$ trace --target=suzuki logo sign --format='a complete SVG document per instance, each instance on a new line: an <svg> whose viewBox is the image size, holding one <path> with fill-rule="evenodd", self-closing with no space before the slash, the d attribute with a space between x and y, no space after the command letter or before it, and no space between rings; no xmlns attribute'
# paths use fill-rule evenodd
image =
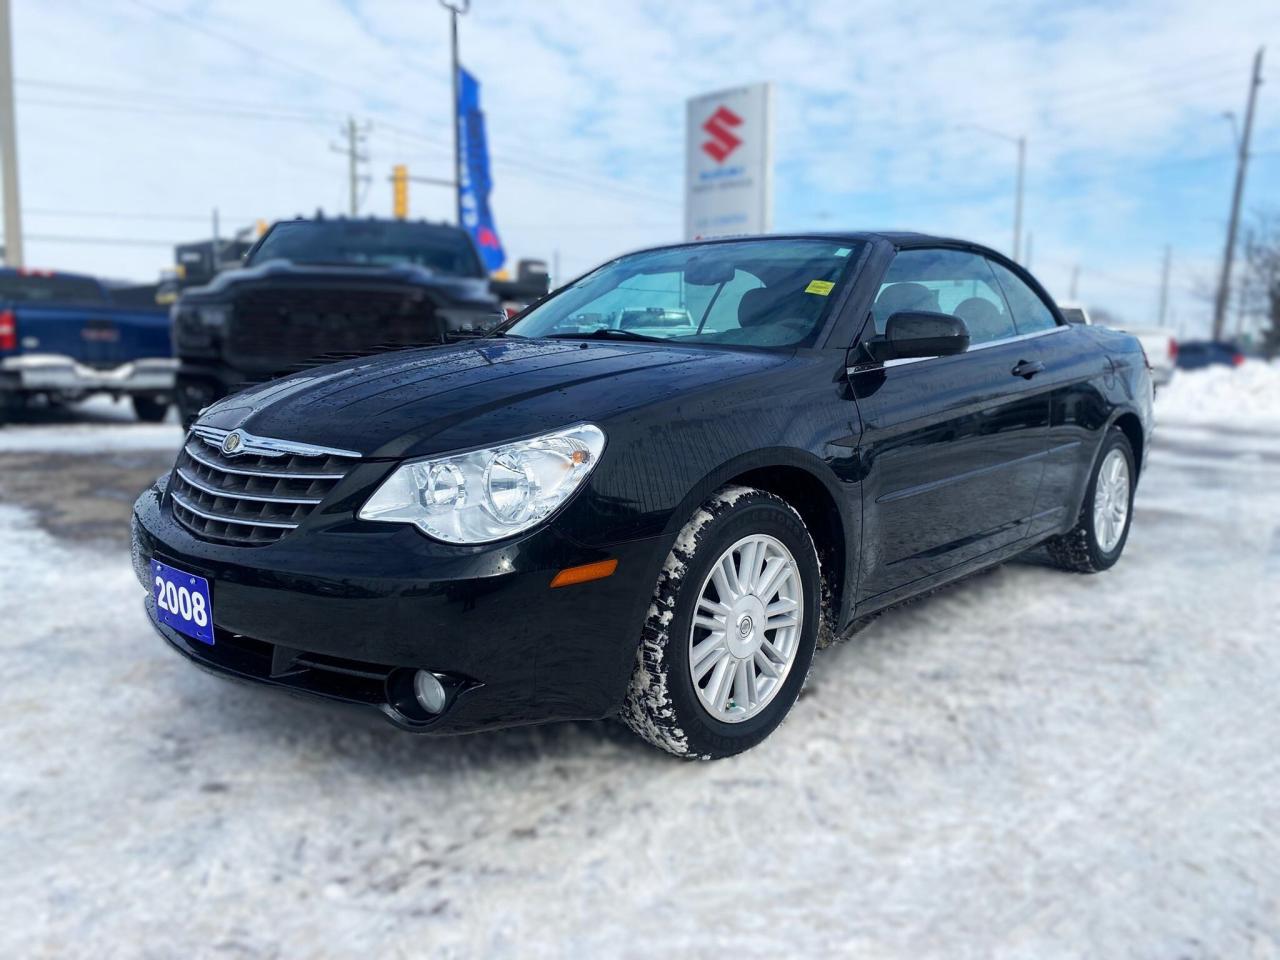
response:
<svg viewBox="0 0 1280 960"><path fill-rule="evenodd" d="M711 139L703 143L701 149L718 163L723 163L743 141L728 128L738 127L743 123L742 118L722 104L702 126Z"/></svg>
<svg viewBox="0 0 1280 960"><path fill-rule="evenodd" d="M690 99L686 105L685 142L685 237L690 240L767 233L772 227L772 93L768 83L713 91Z"/></svg>

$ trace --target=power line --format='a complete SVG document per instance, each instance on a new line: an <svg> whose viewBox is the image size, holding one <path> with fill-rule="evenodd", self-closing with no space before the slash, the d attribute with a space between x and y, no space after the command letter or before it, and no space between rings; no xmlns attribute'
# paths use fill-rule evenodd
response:
<svg viewBox="0 0 1280 960"><path fill-rule="evenodd" d="M24 215L60 218L126 220L145 221L190 222L209 223L209 213L165 213L83 210L74 210L58 208L23 207ZM227 220L255 221L257 217L226 215Z"/></svg>
<svg viewBox="0 0 1280 960"><path fill-rule="evenodd" d="M367 91L355 85L337 79L332 76L292 62L256 47L237 38L212 29L183 14L160 7L145 0L131 0L135 5L193 31L231 46L259 59L330 84L347 88L354 91L363 97L367 95Z"/></svg>
<svg viewBox="0 0 1280 960"><path fill-rule="evenodd" d="M273 108L264 106L263 102L217 97L211 97L134 88L84 84L31 78L16 78L17 86L37 88L58 93L69 93L89 96L96 99L108 94L113 101L124 100L148 103L157 101L191 105L197 108L219 106L256 112L266 111L313 117L318 121L329 122L344 115L337 111L309 109L298 107Z"/></svg>
<svg viewBox="0 0 1280 960"><path fill-rule="evenodd" d="M138 246L171 248L175 246L175 242L150 239L125 237L68 235L44 234L27 234L27 238L32 240L51 243L92 244L106 246Z"/></svg>

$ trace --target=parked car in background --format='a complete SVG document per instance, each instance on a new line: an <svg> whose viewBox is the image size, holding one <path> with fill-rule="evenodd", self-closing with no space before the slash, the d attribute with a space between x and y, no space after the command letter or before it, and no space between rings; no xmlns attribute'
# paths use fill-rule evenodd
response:
<svg viewBox="0 0 1280 960"><path fill-rule="evenodd" d="M1168 384L1172 378L1177 364L1180 347L1178 341L1168 330L1157 327L1116 326L1121 330L1137 338L1141 344L1151 369L1151 376L1154 387L1159 388Z"/></svg>
<svg viewBox="0 0 1280 960"><path fill-rule="evenodd" d="M1179 344L1177 356L1177 367L1181 369L1197 369L1217 365L1237 367L1244 363L1245 355L1236 344L1228 341L1198 340L1200 341L1184 341Z"/></svg>
<svg viewBox="0 0 1280 960"><path fill-rule="evenodd" d="M1072 302L1059 302L1058 306L1062 316L1067 323L1073 325L1091 325L1092 321L1088 309L1084 305Z"/></svg>
<svg viewBox="0 0 1280 960"><path fill-rule="evenodd" d="M1067 571L1102 572L1122 555L1152 426L1151 385L1138 341L1108 328L1067 325L1040 285L1021 267L987 247L917 234L852 233L740 239L666 247L619 257L554 294L490 337L332 364L242 392L212 406L196 421L172 470L135 504L132 557L154 627L173 649L215 673L361 706L412 732L455 733L538 721L618 715L649 743L685 758L727 757L764 740L796 702L820 636L829 640L872 613L1045 543L1051 561Z"/></svg>
<svg viewBox="0 0 1280 960"><path fill-rule="evenodd" d="M173 397L176 361L172 358L168 315L164 307L117 303L108 289L95 277L63 272L0 268L0 418L35 402L70 403L95 393L130 398L139 420L158 421L164 417Z"/></svg>
<svg viewBox="0 0 1280 960"><path fill-rule="evenodd" d="M1106 323L1109 327L1126 332L1137 338L1141 344L1150 367L1153 386L1158 388L1170 383L1176 364L1179 346L1177 340L1169 331L1159 327L1136 327L1119 323ZM1087 307L1081 303L1059 303L1060 311L1069 324L1092 325L1094 321Z"/></svg>
<svg viewBox="0 0 1280 960"><path fill-rule="evenodd" d="M468 234L455 226L423 222L318 217L275 223L248 252L243 269L223 270L206 285L183 290L172 312L174 342L179 361L177 400L184 424L189 424L204 407L243 387L319 363L392 349L442 343L455 338L482 335L506 319L504 305L514 309L547 293L547 272L531 273L523 262L515 282L490 279Z"/></svg>

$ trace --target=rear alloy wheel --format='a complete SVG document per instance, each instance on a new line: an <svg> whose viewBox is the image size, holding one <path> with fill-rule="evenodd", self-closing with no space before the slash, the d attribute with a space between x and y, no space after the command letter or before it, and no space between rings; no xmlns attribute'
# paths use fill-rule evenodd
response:
<svg viewBox="0 0 1280 960"><path fill-rule="evenodd" d="M776 728L796 701L813 657L819 622L820 572L813 542L797 511L776 495L745 487L726 487L706 502L682 530L664 566L645 625L634 675L621 716L635 732L655 746L682 757L710 759L731 756L760 742Z"/></svg>
<svg viewBox="0 0 1280 960"><path fill-rule="evenodd" d="M1090 487L1075 527L1066 534L1049 540L1046 545L1051 560L1062 569L1078 572L1099 572L1113 566L1123 551L1130 527L1136 473L1132 448L1123 431L1113 427L1105 439L1092 474Z"/></svg>

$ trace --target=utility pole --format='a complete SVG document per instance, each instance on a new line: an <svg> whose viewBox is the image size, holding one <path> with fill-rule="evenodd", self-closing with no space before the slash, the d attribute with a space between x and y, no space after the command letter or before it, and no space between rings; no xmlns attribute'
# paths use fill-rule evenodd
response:
<svg viewBox="0 0 1280 960"><path fill-rule="evenodd" d="M218 208L214 207L212 210L212 268L214 273L218 272L220 264L222 260L221 250L220 229L220 218Z"/></svg>
<svg viewBox="0 0 1280 960"><path fill-rule="evenodd" d="M0 164L3 168L4 242L4 262L10 267L23 267L24 259L18 167L17 139L13 87L11 22L9 0L0 0Z"/></svg>
<svg viewBox="0 0 1280 960"><path fill-rule="evenodd" d="M458 17L469 12L470 0L439 0L442 6L450 12L451 40L452 115L453 119L455 196L455 206L456 222L459 227L463 226L461 186L463 178L461 152L461 139L459 107L459 88Z"/></svg>
<svg viewBox="0 0 1280 960"><path fill-rule="evenodd" d="M1078 302L1078 284L1080 273L1080 267L1077 263L1072 270L1070 285L1069 299L1073 302Z"/></svg>
<svg viewBox="0 0 1280 960"><path fill-rule="evenodd" d="M1025 171L1026 149L1026 136L1017 137L1018 163L1015 208L1014 237L1014 254L1013 259L1017 262L1020 256ZM1028 269L1030 266L1030 251L1028 242Z"/></svg>
<svg viewBox="0 0 1280 960"><path fill-rule="evenodd" d="M1163 327L1166 321L1168 302L1168 292L1171 264L1171 247L1166 245L1163 258L1160 292L1157 319L1157 325Z"/></svg>
<svg viewBox="0 0 1280 960"><path fill-rule="evenodd" d="M1235 329L1235 339L1239 340L1243 332L1249 297L1249 274L1254 254L1254 233L1251 229L1246 231L1244 261L1238 283L1237 296L1237 313Z"/></svg>
<svg viewBox="0 0 1280 960"><path fill-rule="evenodd" d="M1239 224L1240 210L1244 188L1257 93L1262 81L1261 75L1264 47L1260 47L1255 54L1243 127L1238 146L1237 167L1221 273L1215 300L1213 319L1213 340L1221 339L1226 318L1235 241Z"/></svg>
<svg viewBox="0 0 1280 960"><path fill-rule="evenodd" d="M1032 270L1032 257L1033 235L1028 231L1025 249L1025 261L1024 265L1028 270Z"/></svg>
<svg viewBox="0 0 1280 960"><path fill-rule="evenodd" d="M333 151L347 156L348 164L349 212L352 217L357 216L359 211L359 186L363 179L360 174L360 164L368 162L369 157L361 152L361 147L367 136L368 126L358 124L353 116L349 116L347 124L341 129L346 143L330 145Z"/></svg>

